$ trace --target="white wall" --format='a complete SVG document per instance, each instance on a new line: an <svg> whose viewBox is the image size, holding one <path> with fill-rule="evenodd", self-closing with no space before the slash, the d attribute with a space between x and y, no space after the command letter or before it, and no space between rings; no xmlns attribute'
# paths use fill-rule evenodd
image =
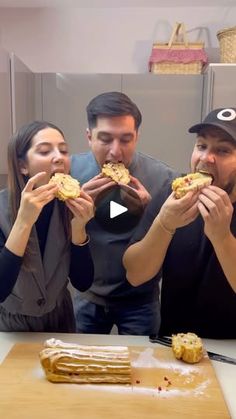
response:
<svg viewBox="0 0 236 419"><path fill-rule="evenodd" d="M171 27L175 21L184 21L190 33L189 38L195 41L198 37L205 40L211 61L218 61L218 41L215 34L221 28L234 26L236 21L236 1L231 1L234 6L198 7L148 7L130 8L126 7L110 8L18 8L0 8L0 44L9 51L13 52L30 68L35 72L64 72L87 73L141 73L147 71L147 65L153 40L165 41L170 37Z"/></svg>

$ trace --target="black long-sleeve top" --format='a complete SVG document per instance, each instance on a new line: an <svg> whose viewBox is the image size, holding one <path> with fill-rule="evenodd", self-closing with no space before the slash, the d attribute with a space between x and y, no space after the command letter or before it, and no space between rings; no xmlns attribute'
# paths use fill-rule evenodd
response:
<svg viewBox="0 0 236 419"><path fill-rule="evenodd" d="M81 246L77 246L71 243L71 259L69 275L70 280L73 286L80 291L86 291L92 284L94 276L94 267L88 244ZM6 238L0 229L0 302L3 302L10 294L17 280L21 267L24 258L17 256L5 247ZM36 228L38 236L39 244L42 257L44 252L50 220L53 208L53 201L44 207L36 223Z"/></svg>

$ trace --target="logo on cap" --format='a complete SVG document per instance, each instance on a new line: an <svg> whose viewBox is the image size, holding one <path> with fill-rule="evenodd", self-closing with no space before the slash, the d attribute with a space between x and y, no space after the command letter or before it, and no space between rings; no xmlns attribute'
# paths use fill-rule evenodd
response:
<svg viewBox="0 0 236 419"><path fill-rule="evenodd" d="M217 118L223 121L231 121L235 119L236 118L236 114L235 110L234 110L230 108L225 108L227 109L224 109L217 113ZM226 114L228 115L225 115Z"/></svg>

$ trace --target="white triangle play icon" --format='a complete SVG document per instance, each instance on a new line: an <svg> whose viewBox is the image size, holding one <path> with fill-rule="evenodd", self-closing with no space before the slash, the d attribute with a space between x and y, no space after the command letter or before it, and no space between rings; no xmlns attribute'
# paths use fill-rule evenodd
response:
<svg viewBox="0 0 236 419"><path fill-rule="evenodd" d="M110 201L110 218L114 218L127 211L129 210L125 207L119 204L114 201Z"/></svg>

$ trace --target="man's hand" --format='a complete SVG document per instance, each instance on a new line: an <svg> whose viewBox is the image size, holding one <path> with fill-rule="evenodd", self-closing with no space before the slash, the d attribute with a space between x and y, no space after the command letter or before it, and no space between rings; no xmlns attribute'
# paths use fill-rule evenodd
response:
<svg viewBox="0 0 236 419"><path fill-rule="evenodd" d="M131 180L128 186L134 189L135 191L138 195L143 207L146 207L149 202L151 201L151 196L149 193L146 189L138 179L130 175L130 178Z"/></svg>
<svg viewBox="0 0 236 419"><path fill-rule="evenodd" d="M189 192L183 197L179 199L175 199L175 194L173 191L171 194L163 204L158 216L161 222L166 229L170 231L174 231L178 228L187 225L193 221L199 215L198 202L198 192Z"/></svg>
<svg viewBox="0 0 236 419"><path fill-rule="evenodd" d="M101 174L99 174L91 179L82 186L82 190L89 195L94 201L96 198L102 191L107 190L111 188L117 184L112 180L110 178L106 177Z"/></svg>
<svg viewBox="0 0 236 419"><path fill-rule="evenodd" d="M225 191L218 187L212 185L202 189L199 195L199 199L198 208L201 215L205 223L204 232L211 242L218 241L218 242L223 241L224 238L230 234L230 225L232 217L233 212L233 208L232 204L228 195Z"/></svg>

